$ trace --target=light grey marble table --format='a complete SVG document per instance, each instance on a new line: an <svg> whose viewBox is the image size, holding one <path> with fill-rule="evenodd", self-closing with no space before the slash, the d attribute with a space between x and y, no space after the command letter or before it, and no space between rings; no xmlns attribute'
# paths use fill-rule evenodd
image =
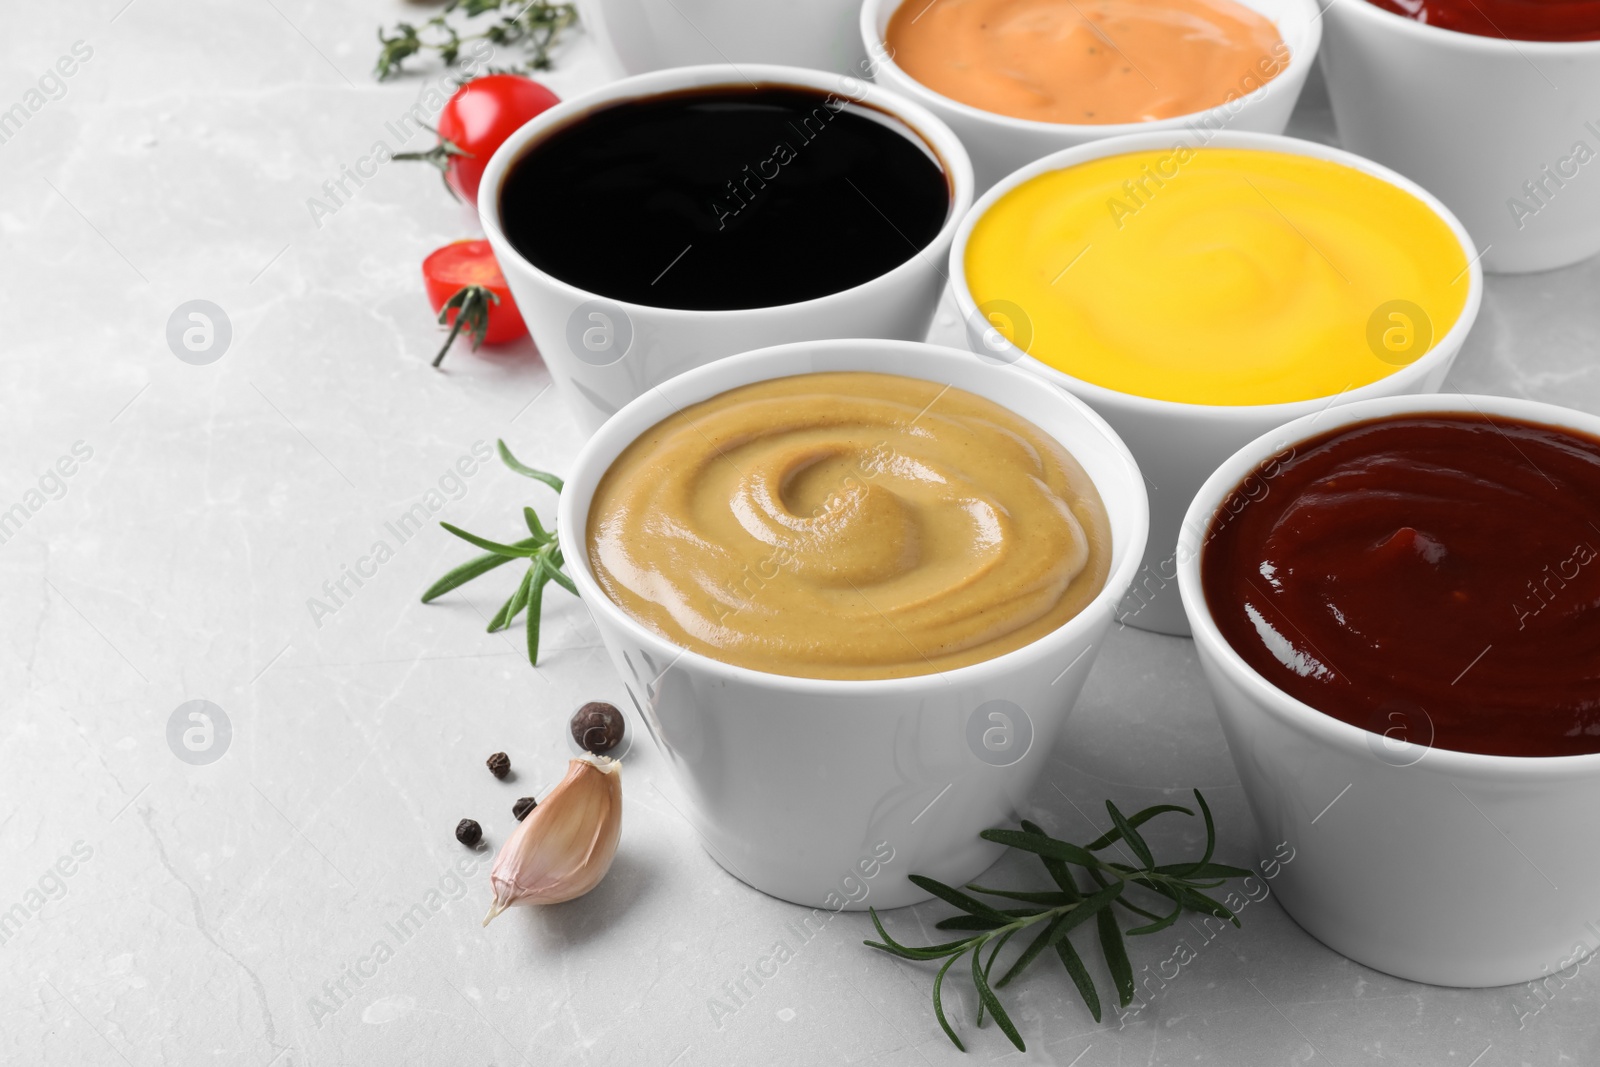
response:
<svg viewBox="0 0 1600 1067"><path fill-rule="evenodd" d="M1350 963L1308 937L1269 899L1212 941L1182 927L1133 945L1135 966L1158 965L1185 938L1196 956L1137 1017L1095 1025L1057 969L1041 965L1009 1000L1030 1052L1018 1055L992 1025L969 1035L965 1060L936 1028L928 971L865 950L866 916L842 914L803 944L789 930L803 913L727 877L699 846L659 756L639 743L628 760L626 825L615 870L595 894L557 910L519 909L483 930L487 864L454 842L453 825L470 814L501 842L515 797L550 786L568 759L564 719L582 699L623 697L581 605L552 592L541 668L530 670L516 642L482 632L506 581L425 608L417 594L464 552L435 526L401 540L390 524L442 486L437 516L489 533L511 531L524 501L549 514L550 495L490 463L453 482L457 460L502 435L531 463L561 471L579 436L529 344L426 367L439 339L421 293L418 265L426 251L477 228L423 167L382 166L319 219L307 202L384 140L427 82L373 82L374 26L427 10L392 2L91 0L5 7L0 42L0 111L19 101L66 55L72 70L0 144L0 291L4 417L0 419L0 509L24 505L0 552L0 1063L23 1065L749 1064L1027 1062L1074 1064L1421 1064L1462 1067L1600 1062L1600 978L1586 968L1539 1000L1528 987L1467 991L1411 985ZM1029 813L1061 832L1083 836L1102 796L1139 806L1199 785L1217 807L1227 861L1248 862L1261 853L1189 642L1124 630L1106 648ZM1487 299L1451 384L1600 410L1600 259L1556 274L1489 280ZM222 359L203 367L179 362L165 341L169 316L194 298L222 307L233 333ZM223 758L204 766L179 760L167 739L174 710L201 698L222 708L232 729ZM547 81L567 96L610 77L591 42L578 40ZM334 603L325 590L382 540L393 556ZM1297 133L1331 139L1325 94L1314 81L1294 122ZM727 991L784 939L794 958L738 998ZM946 910L925 905L890 917L911 938ZM497 748L512 753L519 780L496 783L482 763ZM933 339L960 336L947 305ZM1509 861L1485 841L1484 864ZM1032 877L1020 863L993 879Z"/></svg>

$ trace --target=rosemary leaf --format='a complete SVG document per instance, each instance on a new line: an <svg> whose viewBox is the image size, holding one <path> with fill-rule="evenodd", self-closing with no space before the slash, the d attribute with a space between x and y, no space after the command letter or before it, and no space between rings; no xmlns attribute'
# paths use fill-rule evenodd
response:
<svg viewBox="0 0 1600 1067"><path fill-rule="evenodd" d="M1143 868L1147 870L1154 866L1154 858L1147 844L1129 821L1120 811L1112 801L1107 799L1105 805L1115 827L1125 842L1143 864Z"/></svg>
<svg viewBox="0 0 1600 1067"><path fill-rule="evenodd" d="M529 566L517 590L490 621L487 632L494 633L509 627L527 603L532 579L536 569Z"/></svg>
<svg viewBox="0 0 1600 1067"><path fill-rule="evenodd" d="M1184 909L1184 905L1180 902L1176 902L1174 908L1168 915L1158 918L1154 921L1142 926L1131 928L1125 931L1126 936L1137 936L1158 932L1175 924Z"/></svg>
<svg viewBox="0 0 1600 1067"><path fill-rule="evenodd" d="M1241 925L1237 917L1228 907L1198 891L1187 887L1178 887L1179 898L1184 906L1192 910L1227 920L1237 927Z"/></svg>
<svg viewBox="0 0 1600 1067"><path fill-rule="evenodd" d="M1098 932L1102 950L1119 996L1120 1006L1125 1007L1133 1000L1134 982L1132 969L1121 933L1114 916L1110 911L1101 911L1097 917Z"/></svg>
<svg viewBox="0 0 1600 1067"><path fill-rule="evenodd" d="M1055 906L1072 903L1081 898L1076 894L1061 892L1016 891L992 889L969 883L965 888L983 894L1024 902Z"/></svg>
<svg viewBox="0 0 1600 1067"><path fill-rule="evenodd" d="M538 660L539 638L542 607L542 598L545 578L535 575L530 583L526 600L527 606L526 629L527 652L530 664L536 665ZM529 568L531 573L537 568Z"/></svg>
<svg viewBox="0 0 1600 1067"><path fill-rule="evenodd" d="M549 543L551 535L546 532L536 513L532 507L526 506L523 509L526 524L534 539L541 544Z"/></svg>
<svg viewBox="0 0 1600 1067"><path fill-rule="evenodd" d="M1187 880L1200 879L1208 880L1215 879L1223 880L1253 876L1254 872L1250 870L1217 863L1178 863L1158 866L1152 869L1157 873L1183 878Z"/></svg>
<svg viewBox="0 0 1600 1067"><path fill-rule="evenodd" d="M980 833L980 838L1093 869L1106 865L1090 852L1082 847L1045 836L1010 830L988 829Z"/></svg>
<svg viewBox="0 0 1600 1067"><path fill-rule="evenodd" d="M1006 914L961 891L930 878L913 874L908 876L915 885L976 917L998 920L1004 925L1012 919Z"/></svg>
<svg viewBox="0 0 1600 1067"><path fill-rule="evenodd" d="M997 936L987 962L983 965L983 973L986 981L1000 952L1012 936L1017 933L1020 927L1013 927L1005 930ZM976 1021L979 1027L983 1025L984 1007L981 1000Z"/></svg>
<svg viewBox="0 0 1600 1067"><path fill-rule="evenodd" d="M502 439L497 439L497 451L504 464L514 472L539 481L551 487L559 494L564 490L564 481L553 474L528 467L516 459Z"/></svg>
<svg viewBox="0 0 1600 1067"><path fill-rule="evenodd" d="M1126 910L1153 921L1159 921L1162 916L1132 903L1124 898L1119 898L1116 903ZM1157 888L1143 882L1138 882L1143 886L1174 900L1177 900L1174 894L1161 888Z"/></svg>
<svg viewBox="0 0 1600 1067"><path fill-rule="evenodd" d="M1126 820L1134 827L1142 825L1158 815L1171 812L1194 815L1189 809L1178 805L1157 805L1142 810ZM1121 831L1115 828L1083 847L1090 851L1100 851L1121 838Z"/></svg>
<svg viewBox="0 0 1600 1067"><path fill-rule="evenodd" d="M869 914L879 935L883 938L884 944L876 944L869 941L863 943L911 959L934 959L941 958L962 947L970 944L970 938L940 945L915 948L903 945L897 942L888 934L874 908L869 908Z"/></svg>
<svg viewBox="0 0 1600 1067"><path fill-rule="evenodd" d="M1029 965L1044 951L1050 946L1056 933L1065 923L1067 915L1059 915L1050 922L1036 937L995 984L995 988L1003 988Z"/></svg>
<svg viewBox="0 0 1600 1067"><path fill-rule="evenodd" d="M559 549L553 549L541 562L545 569L547 577L563 587L575 597L579 594L571 578L559 569L564 563L564 559Z"/></svg>
<svg viewBox="0 0 1600 1067"><path fill-rule="evenodd" d="M985 1006L1000 1028L1019 1051L1026 1051L1026 1047L1020 1035L998 999L989 986L979 960L979 953L974 949L971 969L973 981L980 999L980 1012Z"/></svg>
<svg viewBox="0 0 1600 1067"><path fill-rule="evenodd" d="M1199 790L1195 788L1194 793L1203 817L1206 834L1206 844L1204 852L1198 864L1202 866L1209 862L1214 852L1215 840L1215 829L1213 817L1209 807Z"/></svg>
<svg viewBox="0 0 1600 1067"><path fill-rule="evenodd" d="M946 930L986 931L1000 928L1009 924L1011 920L998 920L966 915L960 915L947 918L935 924L935 929Z"/></svg>
<svg viewBox="0 0 1600 1067"><path fill-rule="evenodd" d="M1122 892L1122 886L1116 885L1100 891L1082 902L1078 907L1054 918L1041 934L1027 947L995 985L996 989L1015 977L1041 953L1062 941L1075 926L1079 926L1110 907L1110 903Z"/></svg>
<svg viewBox="0 0 1600 1067"><path fill-rule="evenodd" d="M1112 902L1121 892L1122 886L1118 883L1085 899L1072 910L1057 916L997 983L997 987L1003 987L1044 951L1051 947L1071 930L1109 907Z"/></svg>
<svg viewBox="0 0 1600 1067"><path fill-rule="evenodd" d="M1040 856L1041 863L1064 894L1073 900L1082 900L1082 894L1063 861L1050 857ZM1048 837L1040 827L1026 820L1021 820L1020 825L1025 832L1041 837Z"/></svg>
<svg viewBox="0 0 1600 1067"><path fill-rule="evenodd" d="M511 561L514 557L504 555L497 553L489 553L456 567L438 580L424 592L421 599L423 603L428 603L481 575ZM516 547L522 547L529 542L518 542Z"/></svg>
<svg viewBox="0 0 1600 1067"><path fill-rule="evenodd" d="M957 953L949 958L938 972L934 981L932 998L937 1019L946 1034L959 1050L965 1052L965 1047L950 1025L943 1010L941 996L941 988L945 976L951 967L965 953Z"/></svg>
<svg viewBox="0 0 1600 1067"><path fill-rule="evenodd" d="M1189 871L1175 872L1180 877L1191 877L1199 870L1207 866L1214 852L1215 838L1215 829L1212 813L1202 794L1196 789L1194 793L1204 821L1206 836L1206 845L1202 856ZM1245 875L1228 875L1223 877L1241 877ZM1245 872L1246 876L1254 872Z"/></svg>
<svg viewBox="0 0 1600 1067"><path fill-rule="evenodd" d="M537 549L502 544L477 536L449 523L441 522L441 527L456 536L476 546L509 558L532 558L536 553Z"/></svg>
<svg viewBox="0 0 1600 1067"><path fill-rule="evenodd" d="M1098 1024L1102 1019L1102 1009L1097 990L1081 958L1069 939L1063 938L1055 943L1054 947L1065 969L1091 1013L1092 1017Z"/></svg>

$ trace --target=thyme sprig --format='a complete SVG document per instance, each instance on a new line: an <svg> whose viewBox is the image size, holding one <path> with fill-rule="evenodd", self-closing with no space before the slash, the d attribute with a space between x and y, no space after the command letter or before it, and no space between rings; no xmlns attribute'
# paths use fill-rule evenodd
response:
<svg viewBox="0 0 1600 1067"><path fill-rule="evenodd" d="M381 46L374 73L380 82L404 72L407 59L432 51L446 68L456 65L465 43L483 39L496 46L517 46L523 51L523 59L507 67L491 69L492 73L527 73L552 67L550 53L562 33L579 22L574 3L554 3L543 0L450 0L438 14L419 25L399 21L388 35L380 26L377 35ZM486 24L471 21L489 14L497 16ZM459 10L463 23L459 28L451 18Z"/></svg>
<svg viewBox="0 0 1600 1067"><path fill-rule="evenodd" d="M1075 928L1095 919L1099 944L1122 1008L1134 999L1134 976L1124 937L1151 934L1172 926L1185 910L1210 915L1241 925L1234 912L1203 892L1253 872L1214 862L1215 828L1210 810L1199 790L1193 792L1206 826L1204 854L1196 861L1159 864L1137 828L1161 814L1179 812L1193 817L1193 810L1173 804L1154 805L1127 817L1109 800L1105 803L1114 828L1084 846L1052 838L1033 822L1020 821L1020 830L988 829L980 837L1037 855L1058 889L1051 891L1004 890L969 884L964 891L920 875L909 875L913 883L963 912L936 923L937 929L971 931L971 936L942 944L918 947L900 944L888 934L874 909L868 909L881 941L864 941L868 946L911 961L945 960L933 979L932 1000L938 1022L958 1050L967 1051L945 1014L941 994L946 975L962 957L970 954L971 977L979 999L976 1022L981 1028L986 1012L1019 1051L1027 1051L1023 1040L995 992L1009 984L1041 955L1054 951L1097 1023L1102 1016L1098 990L1068 934ZM998 956L1014 936L1032 928L1038 932L995 983L989 980ZM1134 888L1171 903L1171 910L1152 911L1126 898ZM1121 840L1136 863L1111 862L1096 855ZM1125 930L1117 922L1117 908L1150 921ZM993 905L972 894L1031 905L1020 908ZM1086 872L1089 884L1080 884L1074 866Z"/></svg>
<svg viewBox="0 0 1600 1067"><path fill-rule="evenodd" d="M523 517L530 536L507 544L478 536L446 522L439 523L447 531L487 552L456 567L435 582L422 596L422 603L428 603L470 581L513 560L528 560L528 568L516 590L490 620L487 632L492 633L509 628L520 614L526 611L526 645L530 664L537 666L543 589L552 580L576 596L578 591L571 579L562 569L564 561L555 530L546 531L533 508L524 506ZM564 489L564 482L555 475L528 467L516 459L502 439L497 441L497 450L501 459L512 471L544 483L559 493Z"/></svg>

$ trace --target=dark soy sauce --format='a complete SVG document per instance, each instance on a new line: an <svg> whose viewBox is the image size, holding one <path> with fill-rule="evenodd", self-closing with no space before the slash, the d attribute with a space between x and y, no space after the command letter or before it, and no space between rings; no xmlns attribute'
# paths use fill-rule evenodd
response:
<svg viewBox="0 0 1600 1067"><path fill-rule="evenodd" d="M922 251L946 222L951 197L947 177L933 156L899 121L821 91L776 85L753 88L719 86L618 103L580 117L533 146L510 169L499 195L506 238L527 260L562 281L606 297L651 306L693 310L743 309L788 304L846 290L890 271Z"/></svg>

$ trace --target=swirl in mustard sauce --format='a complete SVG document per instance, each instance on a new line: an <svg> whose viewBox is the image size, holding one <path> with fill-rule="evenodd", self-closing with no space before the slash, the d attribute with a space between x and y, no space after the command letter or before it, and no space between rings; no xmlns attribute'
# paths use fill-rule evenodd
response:
<svg viewBox="0 0 1600 1067"><path fill-rule="evenodd" d="M747 385L694 405L648 429L617 458L597 486L588 517L587 544L592 570L607 595L630 615L669 641L727 663L775 674L831 679L876 679L923 675L983 661L1023 647L1077 615L1105 586L1112 544L1105 509L1088 475L1063 447L1037 427L984 398L940 383L874 372L812 373Z"/></svg>

